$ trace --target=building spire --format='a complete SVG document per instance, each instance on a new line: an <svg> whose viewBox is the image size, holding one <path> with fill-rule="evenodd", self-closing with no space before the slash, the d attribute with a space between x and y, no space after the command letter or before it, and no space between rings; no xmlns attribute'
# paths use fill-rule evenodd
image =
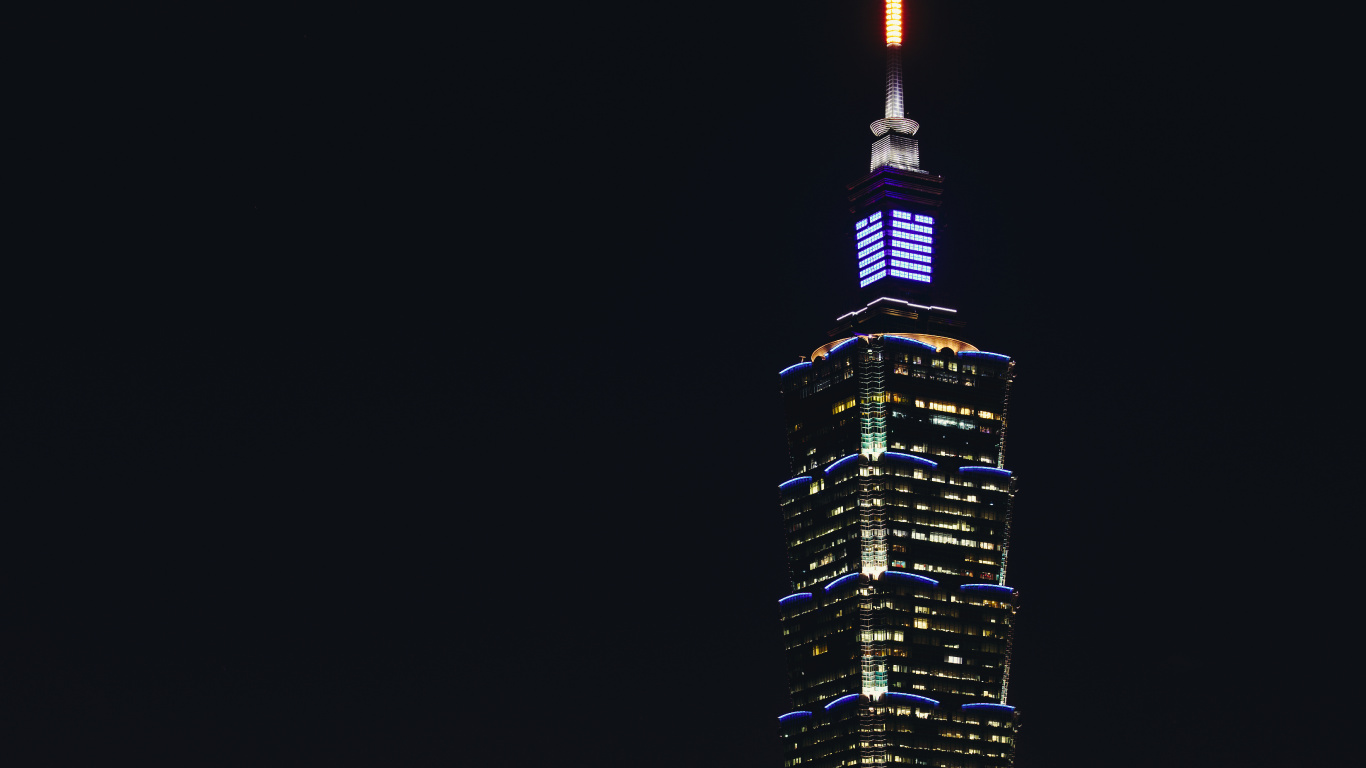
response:
<svg viewBox="0 0 1366 768"><path fill-rule="evenodd" d="M887 83L885 118L904 118L904 109L902 93L902 80L900 51L902 40L901 0L885 0L886 4Z"/></svg>
<svg viewBox="0 0 1366 768"><path fill-rule="evenodd" d="M904 112L901 54L903 24L902 17L902 0L885 0L887 65L885 117L870 124L870 128L879 139L873 146L871 171L883 166L889 166L919 171L918 142L914 137L919 127L917 122L906 118Z"/></svg>

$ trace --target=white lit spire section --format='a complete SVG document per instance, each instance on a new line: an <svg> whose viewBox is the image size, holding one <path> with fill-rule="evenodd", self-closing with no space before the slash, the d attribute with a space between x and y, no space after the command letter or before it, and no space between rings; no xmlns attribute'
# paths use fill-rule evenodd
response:
<svg viewBox="0 0 1366 768"><path fill-rule="evenodd" d="M900 49L902 41L902 15L901 0L886 0L887 81L885 118L904 118L904 109L902 93L902 79Z"/></svg>
<svg viewBox="0 0 1366 768"><path fill-rule="evenodd" d="M885 0L886 12L886 37L887 63L885 116L870 125L873 132L880 140L874 144L870 171L885 166L889 166L911 170L919 170L918 142L914 137L919 128L918 123L905 117L904 107L901 50L903 35L902 0Z"/></svg>

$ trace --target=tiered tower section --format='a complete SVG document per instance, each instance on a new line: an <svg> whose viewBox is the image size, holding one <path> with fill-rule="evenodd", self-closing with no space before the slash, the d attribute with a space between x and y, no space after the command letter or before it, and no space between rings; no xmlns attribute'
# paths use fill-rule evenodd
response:
<svg viewBox="0 0 1366 768"><path fill-rule="evenodd" d="M900 60L901 0L887 0L888 67L886 116L874 124L873 172L850 187L861 307L839 318L831 341L780 373L791 474L778 488L791 592L778 600L788 664L792 710L779 717L785 765L820 768L906 764L961 768L1011 765L1016 717L1008 698L1011 636L1017 593L1006 583L1015 479L1004 463L1013 360L961 341L963 325L955 310L935 304L936 230L942 179L919 170L918 126L903 116Z"/></svg>

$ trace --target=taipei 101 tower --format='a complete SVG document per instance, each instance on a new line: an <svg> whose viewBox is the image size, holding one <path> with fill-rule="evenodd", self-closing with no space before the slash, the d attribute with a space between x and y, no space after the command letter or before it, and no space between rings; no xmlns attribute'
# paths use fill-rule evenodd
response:
<svg viewBox="0 0 1366 768"><path fill-rule="evenodd" d="M901 70L902 1L886 0L886 115L872 123L871 172L849 185L854 246L845 254L852 305L816 349L779 373L789 456L789 475L777 486L791 588L777 600L787 661L790 707L777 717L784 765L818 768L903 765L973 768L1011 765L1018 715L1008 701L1013 620L1018 598L1007 578L1015 480L1005 461L1013 358L970 344L966 321L941 298L936 268L941 258L965 258L938 248L943 178L922 169L917 123L905 116Z"/></svg>

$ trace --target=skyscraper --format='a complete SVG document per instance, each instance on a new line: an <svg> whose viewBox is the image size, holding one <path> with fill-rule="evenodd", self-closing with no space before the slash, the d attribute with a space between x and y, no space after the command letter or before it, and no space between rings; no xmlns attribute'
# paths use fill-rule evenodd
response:
<svg viewBox="0 0 1366 768"><path fill-rule="evenodd" d="M970 768L1011 764L1017 713L1007 702L1015 590L1006 584L1014 479L1004 464L1013 362L1008 355L980 350L965 339L965 323L942 300L936 269L943 178L921 169L917 123L905 117L901 72L902 0L885 0L887 69L885 115L874 123L870 173L849 185L854 243L849 259L850 289L859 299L814 353L780 372L791 476L778 486L791 590L779 603L792 709L778 718L785 767L881 766L899 764Z"/></svg>

